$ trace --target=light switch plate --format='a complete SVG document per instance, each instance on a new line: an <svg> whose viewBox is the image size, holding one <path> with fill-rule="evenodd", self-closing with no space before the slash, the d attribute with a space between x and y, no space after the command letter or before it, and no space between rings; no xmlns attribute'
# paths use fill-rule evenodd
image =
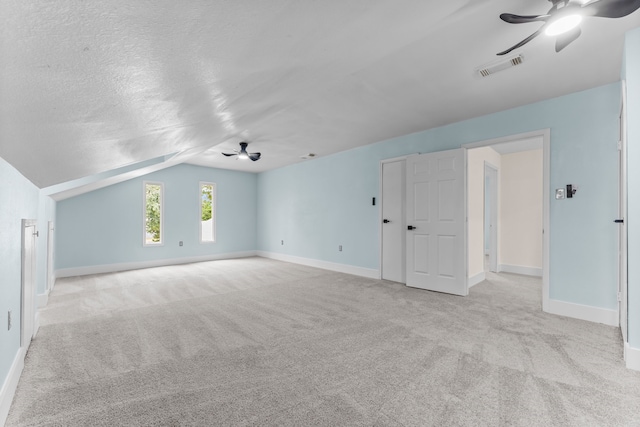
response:
<svg viewBox="0 0 640 427"><path fill-rule="evenodd" d="M563 188L557 188L555 192L555 199L557 200L561 199L565 199L565 189Z"/></svg>

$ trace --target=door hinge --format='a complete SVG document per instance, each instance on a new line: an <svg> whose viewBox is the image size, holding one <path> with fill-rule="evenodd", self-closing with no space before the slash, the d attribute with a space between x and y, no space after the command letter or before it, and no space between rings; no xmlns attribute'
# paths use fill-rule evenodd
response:
<svg viewBox="0 0 640 427"><path fill-rule="evenodd" d="M618 292L617 295L617 301L620 302L622 301L622 296L621 292Z"/></svg>
<svg viewBox="0 0 640 427"><path fill-rule="evenodd" d="M617 141L617 148L620 152L622 149L622 141Z"/></svg>

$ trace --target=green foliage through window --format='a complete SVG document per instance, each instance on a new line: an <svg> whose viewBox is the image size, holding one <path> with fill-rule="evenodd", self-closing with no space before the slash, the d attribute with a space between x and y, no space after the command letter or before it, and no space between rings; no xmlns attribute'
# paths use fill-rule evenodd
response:
<svg viewBox="0 0 640 427"><path fill-rule="evenodd" d="M213 195L212 197L213 190L213 186L209 184L202 184L201 189L202 210L201 219L202 221L206 221L212 218L212 203Z"/></svg>
<svg viewBox="0 0 640 427"><path fill-rule="evenodd" d="M161 220L162 186L159 184L145 184L145 188L146 228L146 244L161 243Z"/></svg>
<svg viewBox="0 0 640 427"><path fill-rule="evenodd" d="M200 231L201 232L200 239L201 242L215 242L215 235L214 219L215 214L215 184L211 183L200 183L200 214L201 218Z"/></svg>

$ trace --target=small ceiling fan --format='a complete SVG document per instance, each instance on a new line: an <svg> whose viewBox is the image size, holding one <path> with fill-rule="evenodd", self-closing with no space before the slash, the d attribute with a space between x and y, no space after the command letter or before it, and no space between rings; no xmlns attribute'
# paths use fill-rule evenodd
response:
<svg viewBox="0 0 640 427"><path fill-rule="evenodd" d="M553 5L545 15L538 15L524 16L507 13L500 14L500 18L507 23L518 24L534 22L543 22L542 26L535 32L520 42L506 50L498 53L497 55L504 55L526 44L544 31L548 36L557 36L555 49L558 53L581 35L580 23L583 17L588 16L611 18L620 18L635 12L640 6L640 0L549 0Z"/></svg>
<svg viewBox="0 0 640 427"><path fill-rule="evenodd" d="M244 160L249 159L253 161L259 160L261 156L261 152L252 153L248 153L246 150L248 143L246 142L240 142L239 144L241 148L240 151L235 150L234 149L235 153L221 153L225 156L237 156L237 159L242 159Z"/></svg>

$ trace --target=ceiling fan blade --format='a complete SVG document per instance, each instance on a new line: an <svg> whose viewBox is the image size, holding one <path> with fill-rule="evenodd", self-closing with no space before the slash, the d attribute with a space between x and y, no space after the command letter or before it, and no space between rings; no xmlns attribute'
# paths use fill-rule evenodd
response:
<svg viewBox="0 0 640 427"><path fill-rule="evenodd" d="M610 18L620 18L628 15L640 8L640 0L601 0L601 1L590 3L583 7L584 13L592 16Z"/></svg>
<svg viewBox="0 0 640 427"><path fill-rule="evenodd" d="M251 153L250 152L249 157L252 161L256 161L260 159L261 155L261 153L259 152L255 153Z"/></svg>
<svg viewBox="0 0 640 427"><path fill-rule="evenodd" d="M516 24L535 22L539 22L540 21L545 22L549 17L549 15L537 15L525 16L517 15L509 13L502 13L500 16L501 19L507 23Z"/></svg>
<svg viewBox="0 0 640 427"><path fill-rule="evenodd" d="M223 153L225 152L221 153L222 154L225 156L236 156L237 154L238 153L234 153L228 154L230 153Z"/></svg>
<svg viewBox="0 0 640 427"><path fill-rule="evenodd" d="M566 47L580 36L581 32L580 26L575 28L565 33L557 36L555 48L556 52L559 52Z"/></svg>
<svg viewBox="0 0 640 427"><path fill-rule="evenodd" d="M541 28L523 40L510 48L497 54L498 56L504 55L524 45L539 35L542 31L544 24Z"/></svg>

